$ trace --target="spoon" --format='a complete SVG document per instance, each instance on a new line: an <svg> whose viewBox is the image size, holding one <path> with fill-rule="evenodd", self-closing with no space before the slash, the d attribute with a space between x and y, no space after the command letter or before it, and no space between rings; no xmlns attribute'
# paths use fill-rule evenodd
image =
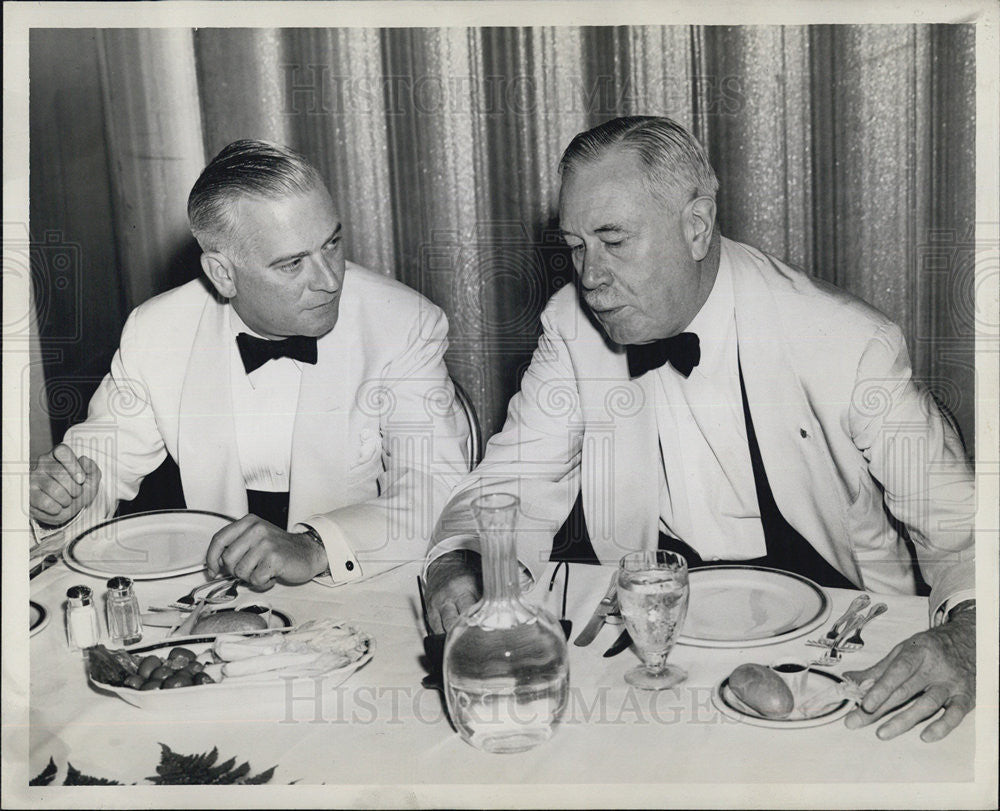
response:
<svg viewBox="0 0 1000 811"><path fill-rule="evenodd" d="M240 581L236 578L232 578L232 582L224 589L220 586L209 593L206 599L208 603L217 603L228 602L238 596L238 587Z"/></svg>

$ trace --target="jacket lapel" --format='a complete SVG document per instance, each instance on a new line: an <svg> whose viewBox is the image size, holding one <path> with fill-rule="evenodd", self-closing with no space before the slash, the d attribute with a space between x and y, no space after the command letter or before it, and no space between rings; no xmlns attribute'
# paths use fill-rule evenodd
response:
<svg viewBox="0 0 1000 811"><path fill-rule="evenodd" d="M358 378L359 359L364 343L358 336L359 318L348 293L350 287L346 280L337 323L331 332L319 339L317 346L317 361L315 365L303 364L297 412L292 443L289 504L289 528L313 514L317 504L329 505L325 510L332 510L345 505L343 498L346 492L344 485L352 458L348 449L356 448L349 438L349 419L355 396L366 397L366 389Z"/></svg>
<svg viewBox="0 0 1000 811"><path fill-rule="evenodd" d="M786 520L844 573L850 575L857 570L847 545L839 543L836 536L846 537L848 530L836 499L823 496L835 492L831 478L829 456L819 422L808 405L809 401L786 349L787 343L796 337L784 334L782 314L772 292L755 263L767 259L747 256L735 245L723 239L722 261L730 261L734 289L739 353L747 397L764 467L775 501Z"/></svg>
<svg viewBox="0 0 1000 811"><path fill-rule="evenodd" d="M209 297L198 325L182 390L179 409L178 460L187 508L220 511L237 518L247 514L247 500L236 443L230 380L231 332L228 322L228 306Z"/></svg>

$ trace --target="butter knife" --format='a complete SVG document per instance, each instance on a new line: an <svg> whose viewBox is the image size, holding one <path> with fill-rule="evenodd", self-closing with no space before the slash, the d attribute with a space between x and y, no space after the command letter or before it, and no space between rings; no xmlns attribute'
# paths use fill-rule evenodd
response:
<svg viewBox="0 0 1000 811"><path fill-rule="evenodd" d="M604 658L609 658L617 655L631 646L632 641L628 630L623 630L612 646L607 649L603 655Z"/></svg>
<svg viewBox="0 0 1000 811"><path fill-rule="evenodd" d="M615 609L617 602L617 570L612 575L609 586L604 596L599 603L594 613L584 628L574 641L574 645L583 647L590 644L604 624L607 614Z"/></svg>

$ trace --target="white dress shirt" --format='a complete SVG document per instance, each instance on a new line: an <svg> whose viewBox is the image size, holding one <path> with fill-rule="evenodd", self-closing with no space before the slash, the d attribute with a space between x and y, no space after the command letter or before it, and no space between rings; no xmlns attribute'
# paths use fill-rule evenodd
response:
<svg viewBox="0 0 1000 811"><path fill-rule="evenodd" d="M230 368L235 433L242 474L247 489L271 492L288 492L290 486L291 452L303 366L299 361L286 357L270 360L247 375L235 338L241 332L263 338L244 323L234 308L230 307L230 325L234 335ZM360 563L343 533L328 519L325 524L327 530L321 538L330 568L315 579L319 582L332 584L331 570L340 573L336 582L358 578L362 572ZM288 528L289 532L303 532L309 525L307 521Z"/></svg>
<svg viewBox="0 0 1000 811"><path fill-rule="evenodd" d="M726 261L721 263L711 294L686 330L699 335L701 360L686 379L668 362L652 373L656 379L653 388L662 464L660 475L660 530L687 543L705 560L757 558L767 554L748 444L739 379L734 297L731 275Z"/></svg>
<svg viewBox="0 0 1000 811"><path fill-rule="evenodd" d="M234 336L232 347L231 380L235 433L244 482L248 489L271 492L287 492L289 488L290 457L301 377L300 362L287 357L270 360L249 374L245 373L235 337L242 331L257 338L262 337L248 327L231 306L230 321Z"/></svg>

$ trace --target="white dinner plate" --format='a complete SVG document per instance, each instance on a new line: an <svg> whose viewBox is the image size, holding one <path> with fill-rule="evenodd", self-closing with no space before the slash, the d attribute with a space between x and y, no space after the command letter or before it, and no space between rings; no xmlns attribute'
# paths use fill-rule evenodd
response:
<svg viewBox="0 0 1000 811"><path fill-rule="evenodd" d="M718 648L740 648L776 644L808 633L824 623L831 613L830 601L823 589L811 580L799 575L775 569L753 566L726 565L694 569L689 572L690 594L687 616L678 643L695 646Z"/></svg>
<svg viewBox="0 0 1000 811"><path fill-rule="evenodd" d="M29 601L29 614L30 620L29 633L32 636L38 633L46 627L49 621L49 614L46 608L40 604L33 601Z"/></svg>
<svg viewBox="0 0 1000 811"><path fill-rule="evenodd" d="M131 515L99 524L70 541L63 553L67 564L78 571L101 577L126 576L136 580L154 579L177 576L198 571L205 567L205 553L214 534L235 519L217 513L193 510L165 510Z"/></svg>
<svg viewBox="0 0 1000 811"><path fill-rule="evenodd" d="M742 702L729 687L728 677L718 684L713 692L713 704L726 717L752 725L777 729L795 729L825 725L845 716L855 705L854 701L831 692L829 688L844 683L844 678L828 672L810 669L804 690L800 693L794 693L795 707L787 718L777 719L763 716Z"/></svg>

